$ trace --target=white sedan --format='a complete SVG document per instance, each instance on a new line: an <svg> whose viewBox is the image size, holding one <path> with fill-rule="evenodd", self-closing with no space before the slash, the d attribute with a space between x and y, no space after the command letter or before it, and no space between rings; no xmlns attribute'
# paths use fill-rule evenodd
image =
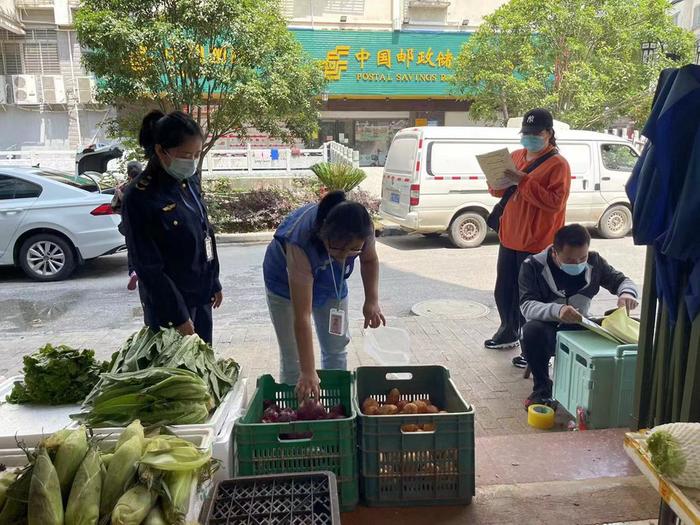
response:
<svg viewBox="0 0 700 525"><path fill-rule="evenodd" d="M110 204L113 195L102 193L92 178L85 176L76 177L68 173L39 168L0 166L0 265L19 265L30 278L40 281L55 281L67 278L79 264L86 260L115 253L125 249L125 239L118 230L120 216L114 213Z"/></svg>

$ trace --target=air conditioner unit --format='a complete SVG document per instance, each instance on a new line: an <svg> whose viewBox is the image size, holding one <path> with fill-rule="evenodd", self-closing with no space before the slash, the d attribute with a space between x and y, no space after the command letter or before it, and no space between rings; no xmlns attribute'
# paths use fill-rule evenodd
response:
<svg viewBox="0 0 700 525"><path fill-rule="evenodd" d="M7 86L6 81L4 76L0 76L0 105L2 105L7 104L8 100L7 94Z"/></svg>
<svg viewBox="0 0 700 525"><path fill-rule="evenodd" d="M63 77L59 75L45 75L41 77L43 94L43 104L66 104L67 102Z"/></svg>
<svg viewBox="0 0 700 525"><path fill-rule="evenodd" d="M20 105L34 105L39 104L39 98L37 88L37 83L36 76L32 75L13 75L12 80L14 100L15 104Z"/></svg>
<svg viewBox="0 0 700 525"><path fill-rule="evenodd" d="M77 77L76 80L77 85L76 89L78 102L81 104L92 104L96 103L95 91L96 87L96 83L93 77L84 76L82 77Z"/></svg>

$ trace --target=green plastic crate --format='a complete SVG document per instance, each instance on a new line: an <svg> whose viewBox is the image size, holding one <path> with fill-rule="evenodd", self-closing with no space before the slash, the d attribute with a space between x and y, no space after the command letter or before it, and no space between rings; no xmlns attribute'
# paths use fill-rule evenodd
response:
<svg viewBox="0 0 700 525"><path fill-rule="evenodd" d="M282 423L261 423L264 400L272 400L282 408L289 407L297 409L298 403L294 385L277 384L271 375L263 375L258 380L256 390L245 414L234 428L238 476L252 476L300 472L330 471L336 474L341 511L353 510L358 503L358 473L356 447L356 413L352 401L352 373L340 370L319 370L321 401L328 408L341 403L350 417L344 419Z"/></svg>
<svg viewBox="0 0 700 525"><path fill-rule="evenodd" d="M595 429L624 427L628 425L631 416L636 368L637 345L621 345L588 331L559 332L557 339L557 350L555 362L568 353L569 371L555 364L554 387L554 398L571 414L575 416L578 406L586 410L586 423L588 428Z"/></svg>
<svg viewBox="0 0 700 525"><path fill-rule="evenodd" d="M449 377L449 371L441 366L401 366L397 367L359 367L356 372L356 389L355 408L358 414L358 439L360 450L360 484L363 501L369 506L409 506L470 504L475 490L474 411L464 400ZM448 414L395 415L391 416L364 416L359 407L364 399L371 397L383 402L391 388L399 388L403 400L429 399ZM435 424L435 432L402 432L402 424Z"/></svg>

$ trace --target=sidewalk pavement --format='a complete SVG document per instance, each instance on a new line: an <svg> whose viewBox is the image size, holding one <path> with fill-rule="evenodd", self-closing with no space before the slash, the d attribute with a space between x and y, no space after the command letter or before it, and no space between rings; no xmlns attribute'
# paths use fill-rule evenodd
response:
<svg viewBox="0 0 700 525"><path fill-rule="evenodd" d="M425 317L410 316L391 320L392 326L406 329L411 335L411 362L415 364L442 364L450 370L451 376L464 399L473 406L477 414L476 433L478 437L538 432L527 425L523 401L531 389L531 380L523 379L523 370L512 367L511 360L519 350L497 351L484 349L482 342L495 332L498 322L497 313L492 310L487 317L473 320L438 320ZM94 349L100 359L109 359L131 333L139 329L138 322L133 322L121 329L100 332L92 331L54 332L39 331L20 334L0 334L0 346L3 350L3 359L0 363L0 376L12 376L22 371L22 356L32 352L48 342L78 347ZM271 323L246 325L224 320L215 320L214 337L214 348L219 355L236 359L247 377L254 379L263 374L278 376L279 360L274 332ZM363 351L362 319L352 319L351 325L352 340L348 348L348 368L353 369L358 366L378 364ZM565 429L568 420L560 410L558 426ZM253 389L255 381L250 381L249 388Z"/></svg>

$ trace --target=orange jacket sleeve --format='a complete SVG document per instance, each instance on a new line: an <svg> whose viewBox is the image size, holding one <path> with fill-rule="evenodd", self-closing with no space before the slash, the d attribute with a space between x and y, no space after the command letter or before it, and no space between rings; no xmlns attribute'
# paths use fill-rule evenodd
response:
<svg viewBox="0 0 700 525"><path fill-rule="evenodd" d="M488 190L489 192L492 196L500 198L501 197L504 195L505 189L500 190L496 190L492 188L489 185Z"/></svg>
<svg viewBox="0 0 700 525"><path fill-rule="evenodd" d="M567 199L569 194L571 181L570 169L568 163L564 160L552 167L549 177L535 177L525 176L518 185L518 194L526 201L536 207L549 212L557 212L565 209Z"/></svg>

